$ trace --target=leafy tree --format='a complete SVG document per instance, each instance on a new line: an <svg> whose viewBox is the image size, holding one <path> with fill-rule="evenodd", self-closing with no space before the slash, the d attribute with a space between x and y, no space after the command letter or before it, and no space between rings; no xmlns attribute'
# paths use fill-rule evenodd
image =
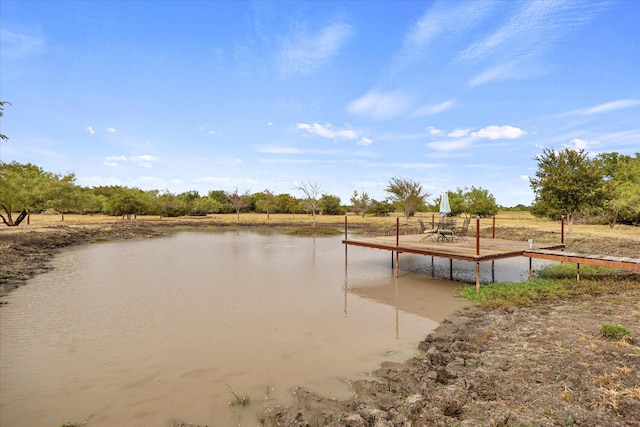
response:
<svg viewBox="0 0 640 427"><path fill-rule="evenodd" d="M78 187L75 184L75 174L71 173L65 176L54 175L46 190L47 198L46 206L53 209L61 214L61 221L64 221L64 214L69 212L75 209L78 210L80 205L80 196Z"/></svg>
<svg viewBox="0 0 640 427"><path fill-rule="evenodd" d="M213 190L209 192L208 197L215 201L219 204L221 208L219 212L225 214L233 212L234 208L227 198L225 192L221 190Z"/></svg>
<svg viewBox="0 0 640 427"><path fill-rule="evenodd" d="M318 207L321 186L317 182L311 181L307 182L303 182L293 188L300 190L305 194L306 198L304 201L307 209L311 210L312 215L313 219L313 228L316 224L316 214Z"/></svg>
<svg viewBox="0 0 640 427"><path fill-rule="evenodd" d="M0 213L0 217L5 225L10 226L18 226L27 215L29 213L33 211L40 211L44 209L44 203L46 199L46 191L53 178L52 174L35 165L29 163L25 164L21 164L17 162L8 163L0 162ZM15 221L12 215L17 212L22 212Z"/></svg>
<svg viewBox="0 0 640 427"><path fill-rule="evenodd" d="M205 216L209 214L217 213L221 211L222 207L217 201L208 197L200 197L192 202L191 207L191 214L198 216Z"/></svg>
<svg viewBox="0 0 640 427"><path fill-rule="evenodd" d="M292 196L288 194L280 194L276 197L277 205L277 209L276 207L278 213L291 213L294 217L298 207L298 201Z"/></svg>
<svg viewBox="0 0 640 427"><path fill-rule="evenodd" d="M395 177L390 180L385 190L389 195L388 200L402 211L406 220L417 211L424 208L424 201L430 194L426 192L423 192L422 185L416 182L403 178Z"/></svg>
<svg viewBox="0 0 640 427"><path fill-rule="evenodd" d="M607 217L610 227L612 227L618 222L632 224L636 224L640 222L640 152L634 157L614 153L604 153L598 156L597 160L601 161L605 180L604 186L605 198L603 205L603 209Z"/></svg>
<svg viewBox="0 0 640 427"><path fill-rule="evenodd" d="M465 212L470 215L476 216L479 215L483 217L490 217L496 215L498 211L498 206L493 195L486 189L473 187L464 194L464 202Z"/></svg>
<svg viewBox="0 0 640 427"><path fill-rule="evenodd" d="M105 208L105 213L109 215L122 216L127 216L127 219L131 219L131 215L143 214L147 212L151 209L149 195L137 188L132 188L117 186L113 187L114 192L107 200Z"/></svg>
<svg viewBox="0 0 640 427"><path fill-rule="evenodd" d="M278 206L278 200L272 192L268 190L264 190L257 199L255 204L257 210L267 213L267 219L271 218L270 217L270 213L275 212Z"/></svg>
<svg viewBox="0 0 640 427"><path fill-rule="evenodd" d="M189 203L194 199L189 196L185 196L185 192L180 195L175 195L169 192L165 192L156 198L156 205L157 213L162 217L176 217L184 215L188 213L190 208Z"/></svg>
<svg viewBox="0 0 640 427"><path fill-rule="evenodd" d="M532 209L534 215L543 215L557 218L560 214L566 215L568 222L568 231L571 232L574 219L577 213L586 208L596 206L602 201L603 191L603 172L599 162L591 160L584 150L565 149L560 151L544 149L542 154L535 158L538 164L538 168L535 178L530 178L530 185L536 197Z"/></svg>
<svg viewBox="0 0 640 427"><path fill-rule="evenodd" d="M364 218L366 212L369 207L371 200L366 192L362 192L359 196L357 191L354 191L354 193L350 200L352 204L352 211L357 214L362 216Z"/></svg>
<svg viewBox="0 0 640 427"><path fill-rule="evenodd" d="M330 215L344 215L345 212L343 207L341 205L341 201L339 197L333 195L323 194L318 203L318 206L321 210L323 214Z"/></svg>
<svg viewBox="0 0 640 427"><path fill-rule="evenodd" d="M366 211L366 213L371 215L380 217L381 216L385 217L394 211L394 207L386 201L379 201L372 199Z"/></svg>
<svg viewBox="0 0 640 427"><path fill-rule="evenodd" d="M250 194L249 190L245 190L245 192L241 194L238 193L238 189L236 188L233 193L229 192L225 192L225 196L234 208L236 212L237 216L237 220L240 221L240 217L239 216L241 209L245 207L248 203L248 201Z"/></svg>

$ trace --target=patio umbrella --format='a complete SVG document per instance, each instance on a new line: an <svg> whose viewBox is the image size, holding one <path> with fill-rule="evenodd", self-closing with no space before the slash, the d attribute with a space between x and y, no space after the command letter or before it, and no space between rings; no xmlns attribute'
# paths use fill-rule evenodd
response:
<svg viewBox="0 0 640 427"><path fill-rule="evenodd" d="M444 187L441 194L440 205L440 213L443 218L451 212L451 210L448 197L448 193Z"/></svg>

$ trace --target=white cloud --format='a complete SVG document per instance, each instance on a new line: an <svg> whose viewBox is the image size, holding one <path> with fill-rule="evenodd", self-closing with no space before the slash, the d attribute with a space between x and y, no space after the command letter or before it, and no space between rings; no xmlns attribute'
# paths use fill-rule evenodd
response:
<svg viewBox="0 0 640 427"><path fill-rule="evenodd" d="M133 156L129 157L120 155L121 156L110 156L106 157L103 163L107 166L112 167L118 167L120 163L132 163L139 167L146 168L152 168L154 163L158 162L159 160L157 157L150 155Z"/></svg>
<svg viewBox="0 0 640 427"><path fill-rule="evenodd" d="M213 130L209 130L208 133L210 135L216 135L217 133L217 132Z"/></svg>
<svg viewBox="0 0 640 427"><path fill-rule="evenodd" d="M331 124L321 125L317 123L297 123L297 128L305 131L308 133L331 139L347 139L352 140L357 138L357 134L352 130L348 129L338 130L334 128Z"/></svg>
<svg viewBox="0 0 640 427"><path fill-rule="evenodd" d="M420 107L412 113L412 116L416 117L439 114L453 107L456 103L452 100L448 100L439 104L432 105L428 105Z"/></svg>
<svg viewBox="0 0 640 427"><path fill-rule="evenodd" d="M428 126L427 129L430 135L439 136L444 135L445 133L443 130L436 128L433 126Z"/></svg>
<svg viewBox="0 0 640 427"><path fill-rule="evenodd" d="M84 128L90 133L88 134L93 135L97 132L91 127L93 126L88 126Z"/></svg>
<svg viewBox="0 0 640 427"><path fill-rule="evenodd" d="M613 101L589 108L582 113L584 115L591 115L610 112L621 109L633 107L640 104L640 100L630 99L623 99L621 100Z"/></svg>
<svg viewBox="0 0 640 427"><path fill-rule="evenodd" d="M527 175L521 175L520 174L519 179L526 182L529 182L530 177Z"/></svg>
<svg viewBox="0 0 640 427"><path fill-rule="evenodd" d="M370 146L373 142L373 140L368 137L363 137L358 141L358 145Z"/></svg>
<svg viewBox="0 0 640 427"><path fill-rule="evenodd" d="M110 133L115 133L118 131L114 128L112 127L108 127L110 128L107 128L107 131Z"/></svg>
<svg viewBox="0 0 640 427"><path fill-rule="evenodd" d="M301 154L303 150L293 147L289 147L269 146L265 146L257 149L257 151L261 153L274 154Z"/></svg>
<svg viewBox="0 0 640 427"><path fill-rule="evenodd" d="M267 126L272 126L273 124L270 120L267 124Z"/></svg>
<svg viewBox="0 0 640 427"><path fill-rule="evenodd" d="M470 129L457 129L447 134L448 137L453 138L460 138L469 135L470 131Z"/></svg>
<svg viewBox="0 0 640 427"><path fill-rule="evenodd" d="M563 145L567 148L570 148L576 150L583 150L587 151L589 148L595 145L599 145L599 141L588 141L583 139L577 138L575 138L568 142L570 143Z"/></svg>
<svg viewBox="0 0 640 427"><path fill-rule="evenodd" d="M473 137L467 137L465 138L460 138L453 140L441 140L428 143L425 145L429 148L438 151L454 151L463 149L469 147L473 141Z"/></svg>
<svg viewBox="0 0 640 427"><path fill-rule="evenodd" d="M304 33L304 31L298 31L286 38L282 44L280 56L281 68L281 72L284 77L295 75L304 75L309 74L328 62L334 57L345 42L352 35L353 31L349 25L342 23L333 23L320 30L317 34L311 35Z"/></svg>
<svg viewBox="0 0 640 427"><path fill-rule="evenodd" d="M370 91L361 97L350 102L347 107L347 112L360 115L366 115L379 120L389 119L400 115L408 110L413 102L411 98L399 90L394 92L383 93L376 91Z"/></svg>
<svg viewBox="0 0 640 427"><path fill-rule="evenodd" d="M516 139L526 134L526 132L519 128L510 126L494 126L496 125L486 127L476 132L472 132L470 135L477 138L486 138L491 140L502 139Z"/></svg>

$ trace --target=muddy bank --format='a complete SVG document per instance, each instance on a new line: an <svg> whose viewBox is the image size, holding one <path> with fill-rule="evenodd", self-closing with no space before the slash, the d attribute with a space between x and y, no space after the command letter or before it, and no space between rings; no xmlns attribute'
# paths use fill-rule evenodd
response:
<svg viewBox="0 0 640 427"><path fill-rule="evenodd" d="M360 380L353 382L354 398L344 401L329 400L303 389L295 390L295 404L288 408L268 408L259 417L264 426L479 426L637 426L640 419L640 350L637 333L640 329L640 292L636 289L609 295L580 297L572 300L547 302L535 307L492 310L477 308L463 310L443 323L419 345L419 354L404 363L384 363L374 373L375 381ZM605 322L618 322L636 331L636 337L622 343L609 342L600 335L600 325Z"/></svg>

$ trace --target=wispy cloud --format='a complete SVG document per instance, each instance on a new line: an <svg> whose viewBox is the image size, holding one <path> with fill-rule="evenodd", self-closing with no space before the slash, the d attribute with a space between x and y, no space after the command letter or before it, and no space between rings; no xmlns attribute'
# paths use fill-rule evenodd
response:
<svg viewBox="0 0 640 427"><path fill-rule="evenodd" d="M363 137L358 141L358 145L369 146L372 144L373 144L373 140L368 137Z"/></svg>
<svg viewBox="0 0 640 427"><path fill-rule="evenodd" d="M131 163L139 167L146 168L152 168L154 163L156 163L160 160L158 158L152 155L126 156L121 155L119 156L109 156L105 158L103 164L110 167L117 167L123 163Z"/></svg>
<svg viewBox="0 0 640 427"><path fill-rule="evenodd" d="M107 131L110 133L115 133L118 131L114 128L112 127L108 127L110 128L107 128Z"/></svg>
<svg viewBox="0 0 640 427"><path fill-rule="evenodd" d="M455 106L455 101L451 100L448 100L441 103L433 105L427 105L417 108L411 115L414 117L419 117L423 116L436 115L448 110Z"/></svg>
<svg viewBox="0 0 640 427"><path fill-rule="evenodd" d="M610 102L586 109L582 114L585 115L591 115L605 113L618 110L632 107L636 106L640 104L640 100L630 99L623 99L619 100Z"/></svg>
<svg viewBox="0 0 640 427"><path fill-rule="evenodd" d="M338 52L347 40L352 36L353 32L351 26L340 22L336 22L328 25L323 28L315 34L309 34L303 30L299 30L294 33L287 36L283 41L280 50L280 70L283 77L299 75L307 75L329 62Z"/></svg>
<svg viewBox="0 0 640 427"><path fill-rule="evenodd" d="M0 52L5 61L20 61L28 59L44 52L46 43L44 37L37 35L33 35L21 32L10 31L4 28L0 28L0 39L2 39L2 43L0 46Z"/></svg>
<svg viewBox="0 0 640 427"><path fill-rule="evenodd" d="M337 129L330 124L321 125L317 123L297 123L297 128L306 132L310 134L319 136L335 140L340 139L347 139L352 140L357 138L357 133L350 129Z"/></svg>
<svg viewBox="0 0 640 427"><path fill-rule="evenodd" d="M517 79L545 71L538 65L544 56L554 49L567 35L591 21L603 8L603 3L597 2L569 1L565 2L536 1L534 2L498 2L500 15L492 15L492 21L498 23L497 28L481 40L472 43L455 57L454 62L461 64L484 64L485 70L481 72L469 82L469 86L475 86L495 80ZM500 20L501 16L506 16L507 20Z"/></svg>
<svg viewBox="0 0 640 427"><path fill-rule="evenodd" d="M93 128L92 126L86 126L88 127L84 127L86 128L84 129L88 131L90 135L94 135L96 132Z"/></svg>
<svg viewBox="0 0 640 427"><path fill-rule="evenodd" d="M590 107L582 108L558 114L555 118L563 118L571 116L588 116L607 113L623 109L630 108L640 105L640 100L636 99L622 99L618 100L612 101Z"/></svg>
<svg viewBox="0 0 640 427"><path fill-rule="evenodd" d="M368 116L374 119L384 120L392 118L400 115L407 111L413 103L413 99L400 90L384 93L373 90L368 92L361 97L350 102L347 107L347 112L354 114Z"/></svg>

